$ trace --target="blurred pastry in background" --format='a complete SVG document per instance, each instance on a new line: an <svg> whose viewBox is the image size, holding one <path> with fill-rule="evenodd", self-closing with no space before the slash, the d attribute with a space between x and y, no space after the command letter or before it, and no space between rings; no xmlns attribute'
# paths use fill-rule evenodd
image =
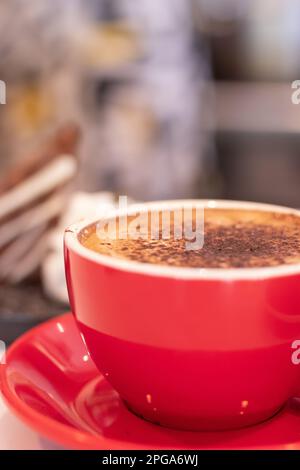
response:
<svg viewBox="0 0 300 470"><path fill-rule="evenodd" d="M125 65L129 65L134 61L139 59L141 55L140 45L136 34L127 22L116 22L97 23L85 28L84 32L81 36L80 51L83 63L90 69L96 67L104 70L119 69Z"/></svg>
<svg viewBox="0 0 300 470"><path fill-rule="evenodd" d="M78 168L78 162L76 156L77 146L79 139L79 130L76 124L68 124L59 128L34 154L25 156L20 162L12 167L10 172L0 183L0 280L9 283L17 283L27 278L39 268L47 249L47 241L50 229L56 225L62 213Z"/></svg>

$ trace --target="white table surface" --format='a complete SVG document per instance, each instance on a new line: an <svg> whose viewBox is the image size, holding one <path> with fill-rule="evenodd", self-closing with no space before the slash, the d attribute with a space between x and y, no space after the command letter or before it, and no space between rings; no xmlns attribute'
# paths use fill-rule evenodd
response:
<svg viewBox="0 0 300 470"><path fill-rule="evenodd" d="M0 394L0 450L39 450L52 448L45 440L41 438L33 431L26 426L14 416L6 406Z"/></svg>

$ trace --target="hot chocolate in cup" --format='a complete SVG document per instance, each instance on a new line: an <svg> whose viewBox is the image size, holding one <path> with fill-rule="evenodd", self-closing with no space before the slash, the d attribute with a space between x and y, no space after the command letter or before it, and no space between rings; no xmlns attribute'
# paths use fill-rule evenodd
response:
<svg viewBox="0 0 300 470"><path fill-rule="evenodd" d="M129 408L140 417L161 425L185 430L219 430L243 427L260 422L273 416L288 400L300 392L300 369L297 362L300 343L300 212L289 208L249 202L196 200L192 201L167 201L144 204L138 213L144 215L135 226L136 232L130 232L136 218L136 207L112 213L100 221L83 221L68 228L65 235L65 265L71 307L90 354L100 371L118 392ZM187 226L191 221L189 236L178 237L178 213L184 214L186 208L190 217L181 216ZM151 237L151 218L152 213L159 222L155 237ZM169 238L164 231L163 220L170 222ZM169 218L164 218L163 213L169 213Z"/></svg>

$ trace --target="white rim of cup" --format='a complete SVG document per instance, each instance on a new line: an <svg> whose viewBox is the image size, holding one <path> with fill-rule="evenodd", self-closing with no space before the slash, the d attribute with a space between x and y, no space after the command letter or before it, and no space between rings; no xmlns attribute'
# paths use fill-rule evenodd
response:
<svg viewBox="0 0 300 470"><path fill-rule="evenodd" d="M79 240L78 236L83 229L98 222L101 218L97 217L92 219L83 219L67 228L65 232L65 242L67 247L81 257L102 265L121 271L129 272L143 275L188 280L255 280L292 275L300 274L300 263L287 265L282 265L270 267L246 268L201 268L179 267L168 266L141 262L113 257L95 252L84 246ZM293 209L283 206L261 203L246 201L222 200L209 200L200 199L196 200L178 200L151 202L130 205L125 212L118 209L112 209L110 215L103 218L102 220L109 220L113 217L121 216L125 214L132 215L138 212L153 210L170 210L183 207L192 208L240 209L266 211L279 213L292 214L296 215L300 218L300 210Z"/></svg>

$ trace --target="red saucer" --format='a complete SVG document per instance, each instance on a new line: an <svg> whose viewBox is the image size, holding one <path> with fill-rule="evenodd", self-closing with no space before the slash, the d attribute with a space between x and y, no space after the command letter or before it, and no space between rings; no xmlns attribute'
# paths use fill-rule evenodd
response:
<svg viewBox="0 0 300 470"><path fill-rule="evenodd" d="M8 405L18 417L42 435L69 448L88 449L300 449L300 400L292 399L279 414L262 424L230 432L180 432L154 425L141 419L129 412L117 394L97 370L89 357L71 314L66 314L45 323L31 330L18 339L8 350L6 360L7 364L1 369L1 382L3 395Z"/></svg>

